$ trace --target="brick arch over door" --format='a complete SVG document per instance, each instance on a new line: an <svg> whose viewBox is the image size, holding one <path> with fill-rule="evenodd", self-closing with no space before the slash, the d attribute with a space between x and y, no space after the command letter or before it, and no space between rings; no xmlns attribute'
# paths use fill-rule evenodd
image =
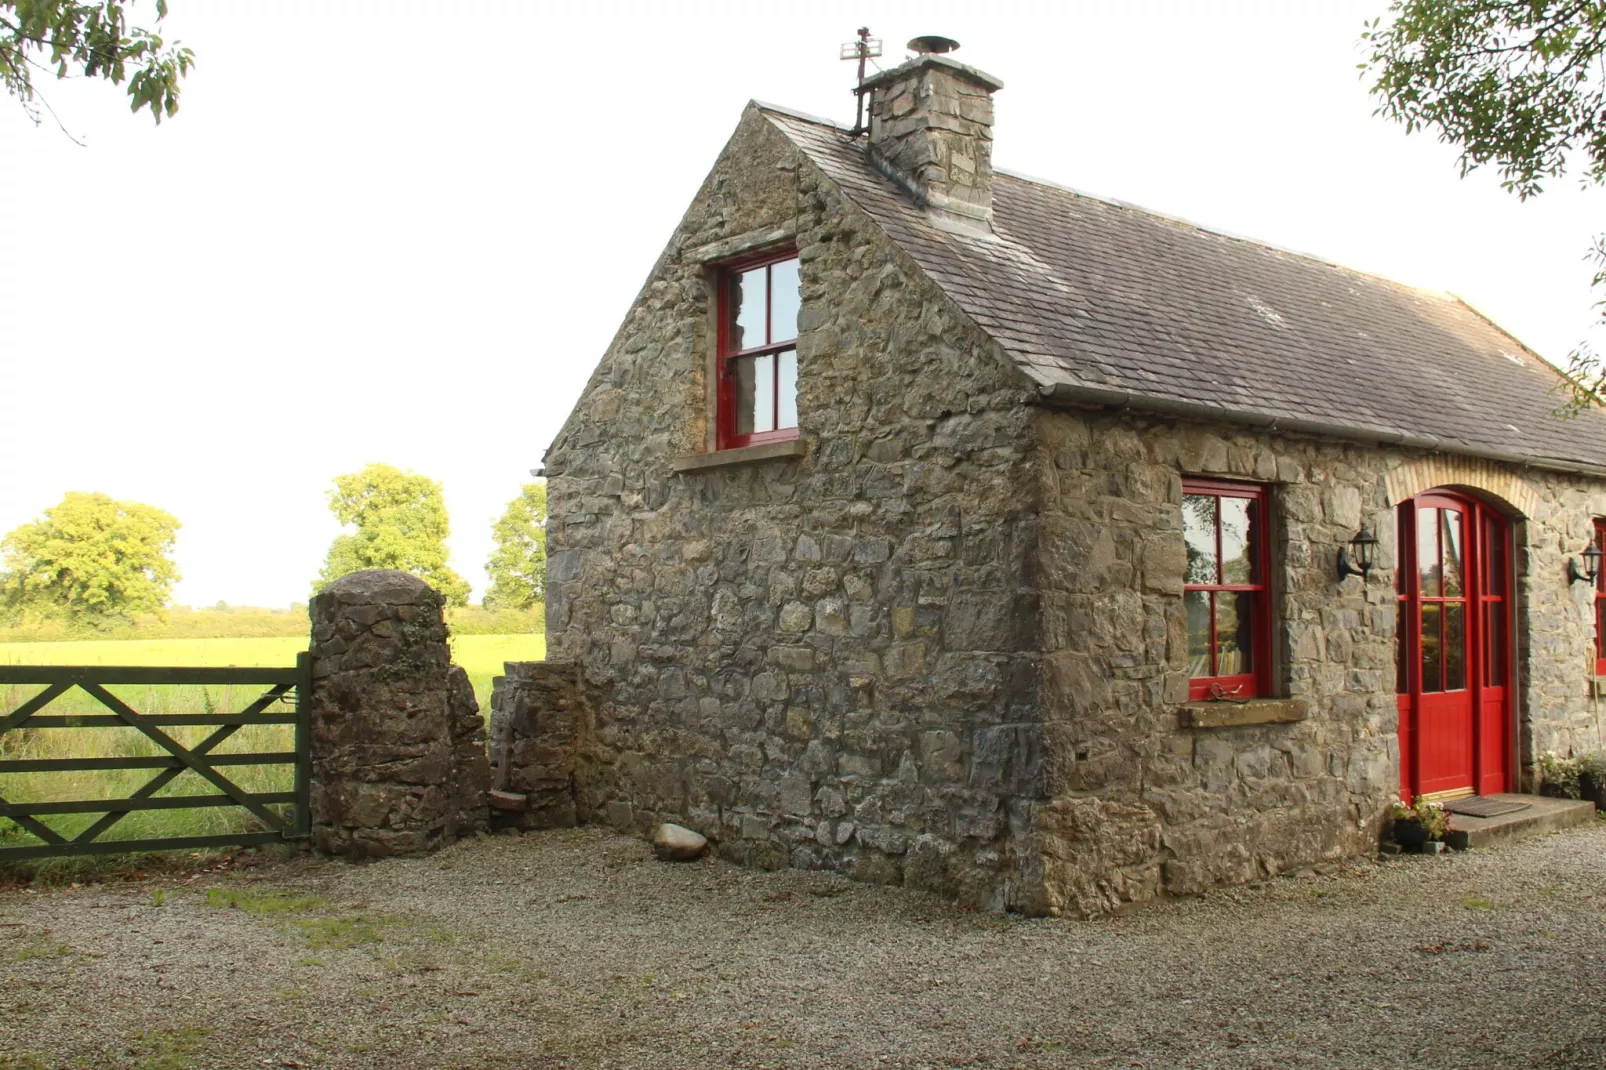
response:
<svg viewBox="0 0 1606 1070"><path fill-rule="evenodd" d="M1433 488L1458 486L1484 491L1509 506L1522 518L1534 516L1539 497L1532 485L1494 462L1474 458L1451 456L1434 456L1400 464L1385 475L1385 484L1391 506L1395 506Z"/></svg>

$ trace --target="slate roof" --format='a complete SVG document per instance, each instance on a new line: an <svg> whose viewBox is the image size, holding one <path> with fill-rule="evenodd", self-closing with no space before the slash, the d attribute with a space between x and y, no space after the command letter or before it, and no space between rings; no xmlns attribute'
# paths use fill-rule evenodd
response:
<svg viewBox="0 0 1606 1070"><path fill-rule="evenodd" d="M1556 418L1558 372L1461 301L1043 182L998 171L994 185L995 239L940 231L908 195L868 164L863 145L834 124L767 105L758 105L765 116L841 187L1045 390L1118 404L1304 430L1323 431L1558 467L1606 466L1606 414L1594 410L1568 422Z"/></svg>

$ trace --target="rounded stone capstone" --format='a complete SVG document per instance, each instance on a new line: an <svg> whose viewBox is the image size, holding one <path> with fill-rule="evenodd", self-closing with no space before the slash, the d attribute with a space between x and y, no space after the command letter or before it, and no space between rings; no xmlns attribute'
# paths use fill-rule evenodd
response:
<svg viewBox="0 0 1606 1070"><path fill-rule="evenodd" d="M371 569L350 573L328 584L319 594L332 596L342 603L402 603L418 601L423 594L437 594L430 585L420 578L404 571L389 569Z"/></svg>

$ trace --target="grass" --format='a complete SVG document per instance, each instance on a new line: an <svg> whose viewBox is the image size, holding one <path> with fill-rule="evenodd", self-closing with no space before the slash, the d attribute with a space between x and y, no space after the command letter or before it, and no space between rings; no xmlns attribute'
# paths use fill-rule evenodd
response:
<svg viewBox="0 0 1606 1070"><path fill-rule="evenodd" d="M288 666L306 645L304 636L0 643L0 664L222 666ZM133 728L18 730L0 735L0 757L14 759L75 757L164 756L167 752ZM152 778L155 770L7 774L1 795L12 802L126 798ZM108 685L108 690L140 712L178 715L238 711L266 690L259 685ZM127 839L224 834L259 830L260 822L238 806L131 812L104 839ZM467 671L482 709L488 713L491 678L501 673L503 661L543 659L545 638L538 634L454 635L453 660ZM218 755L293 750L293 728L288 725L244 726L213 752ZM290 765L226 767L223 774L251 793L289 791L294 784ZM53 714L100 714L108 712L86 694L76 689L58 698L46 711ZM157 797L216 794L216 789L192 771L185 771L157 793ZM70 838L101 815L53 815L42 819L59 833ZM37 686L0 685L0 717L42 689ZM192 747L213 730L202 726L178 726L164 729L183 746ZM0 819L0 845L33 843L33 837L5 819Z"/></svg>
<svg viewBox="0 0 1606 1070"><path fill-rule="evenodd" d="M137 1060L133 1065L139 1070L187 1070L208 1048L212 1032L208 1027L184 1026L176 1029L139 1031L129 1035L130 1052Z"/></svg>
<svg viewBox="0 0 1606 1070"><path fill-rule="evenodd" d="M307 647L305 635L279 637L146 639L0 643L0 664L35 665L158 665L196 667L293 665L297 653ZM503 661L544 660L545 654L544 636L537 634L455 634L452 639L453 658L469 675L482 709L488 708L491 678L501 673ZM175 696L175 704L161 712L184 712L184 702L195 703L192 712L200 712L204 698L216 702L234 698L216 687L205 697L201 688L188 688L189 696ZM62 712L95 712L98 708L89 697L75 692L71 697L76 705ZM0 702L8 700L15 704L28 696L0 694ZM112 688L119 697L129 700L128 688ZM145 699L157 698L153 691Z"/></svg>
<svg viewBox="0 0 1606 1070"><path fill-rule="evenodd" d="M256 893L244 890L230 890L214 888L205 891L205 902L208 907L238 909L254 915L264 915L306 912L325 908L329 905L323 898L315 896L301 896L280 892Z"/></svg>
<svg viewBox="0 0 1606 1070"><path fill-rule="evenodd" d="M367 914L329 915L330 903L321 897L282 892L256 892L245 890L212 888L205 891L204 905L212 908L235 909L268 920L283 920L293 924L311 951L345 950L380 943L387 928L407 925L406 920L396 916Z"/></svg>
<svg viewBox="0 0 1606 1070"><path fill-rule="evenodd" d="M99 627L84 622L61 619L34 620L28 623L0 627L0 643L21 642L53 642L83 640L117 641L122 640L305 637L308 631L307 606L298 603L284 609L219 605L200 609L183 606L170 607L160 615L149 614ZM488 609L474 604L447 609L447 622L456 635L513 634L538 634L544 631L544 606L537 605L528 610Z"/></svg>
<svg viewBox="0 0 1606 1070"><path fill-rule="evenodd" d="M14 962L20 962L39 959L51 959L65 957L71 954L69 946L55 941L41 940L34 940L11 953L10 960Z"/></svg>

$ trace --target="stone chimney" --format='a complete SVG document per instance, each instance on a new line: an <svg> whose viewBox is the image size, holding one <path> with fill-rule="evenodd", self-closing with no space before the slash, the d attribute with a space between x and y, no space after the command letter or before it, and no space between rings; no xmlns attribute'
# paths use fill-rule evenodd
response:
<svg viewBox="0 0 1606 1070"><path fill-rule="evenodd" d="M993 118L992 93L1003 86L1001 80L940 54L922 54L899 66L866 79L865 86L872 91L868 154L874 165L907 190L941 228L991 234L992 202L991 130Z"/></svg>

